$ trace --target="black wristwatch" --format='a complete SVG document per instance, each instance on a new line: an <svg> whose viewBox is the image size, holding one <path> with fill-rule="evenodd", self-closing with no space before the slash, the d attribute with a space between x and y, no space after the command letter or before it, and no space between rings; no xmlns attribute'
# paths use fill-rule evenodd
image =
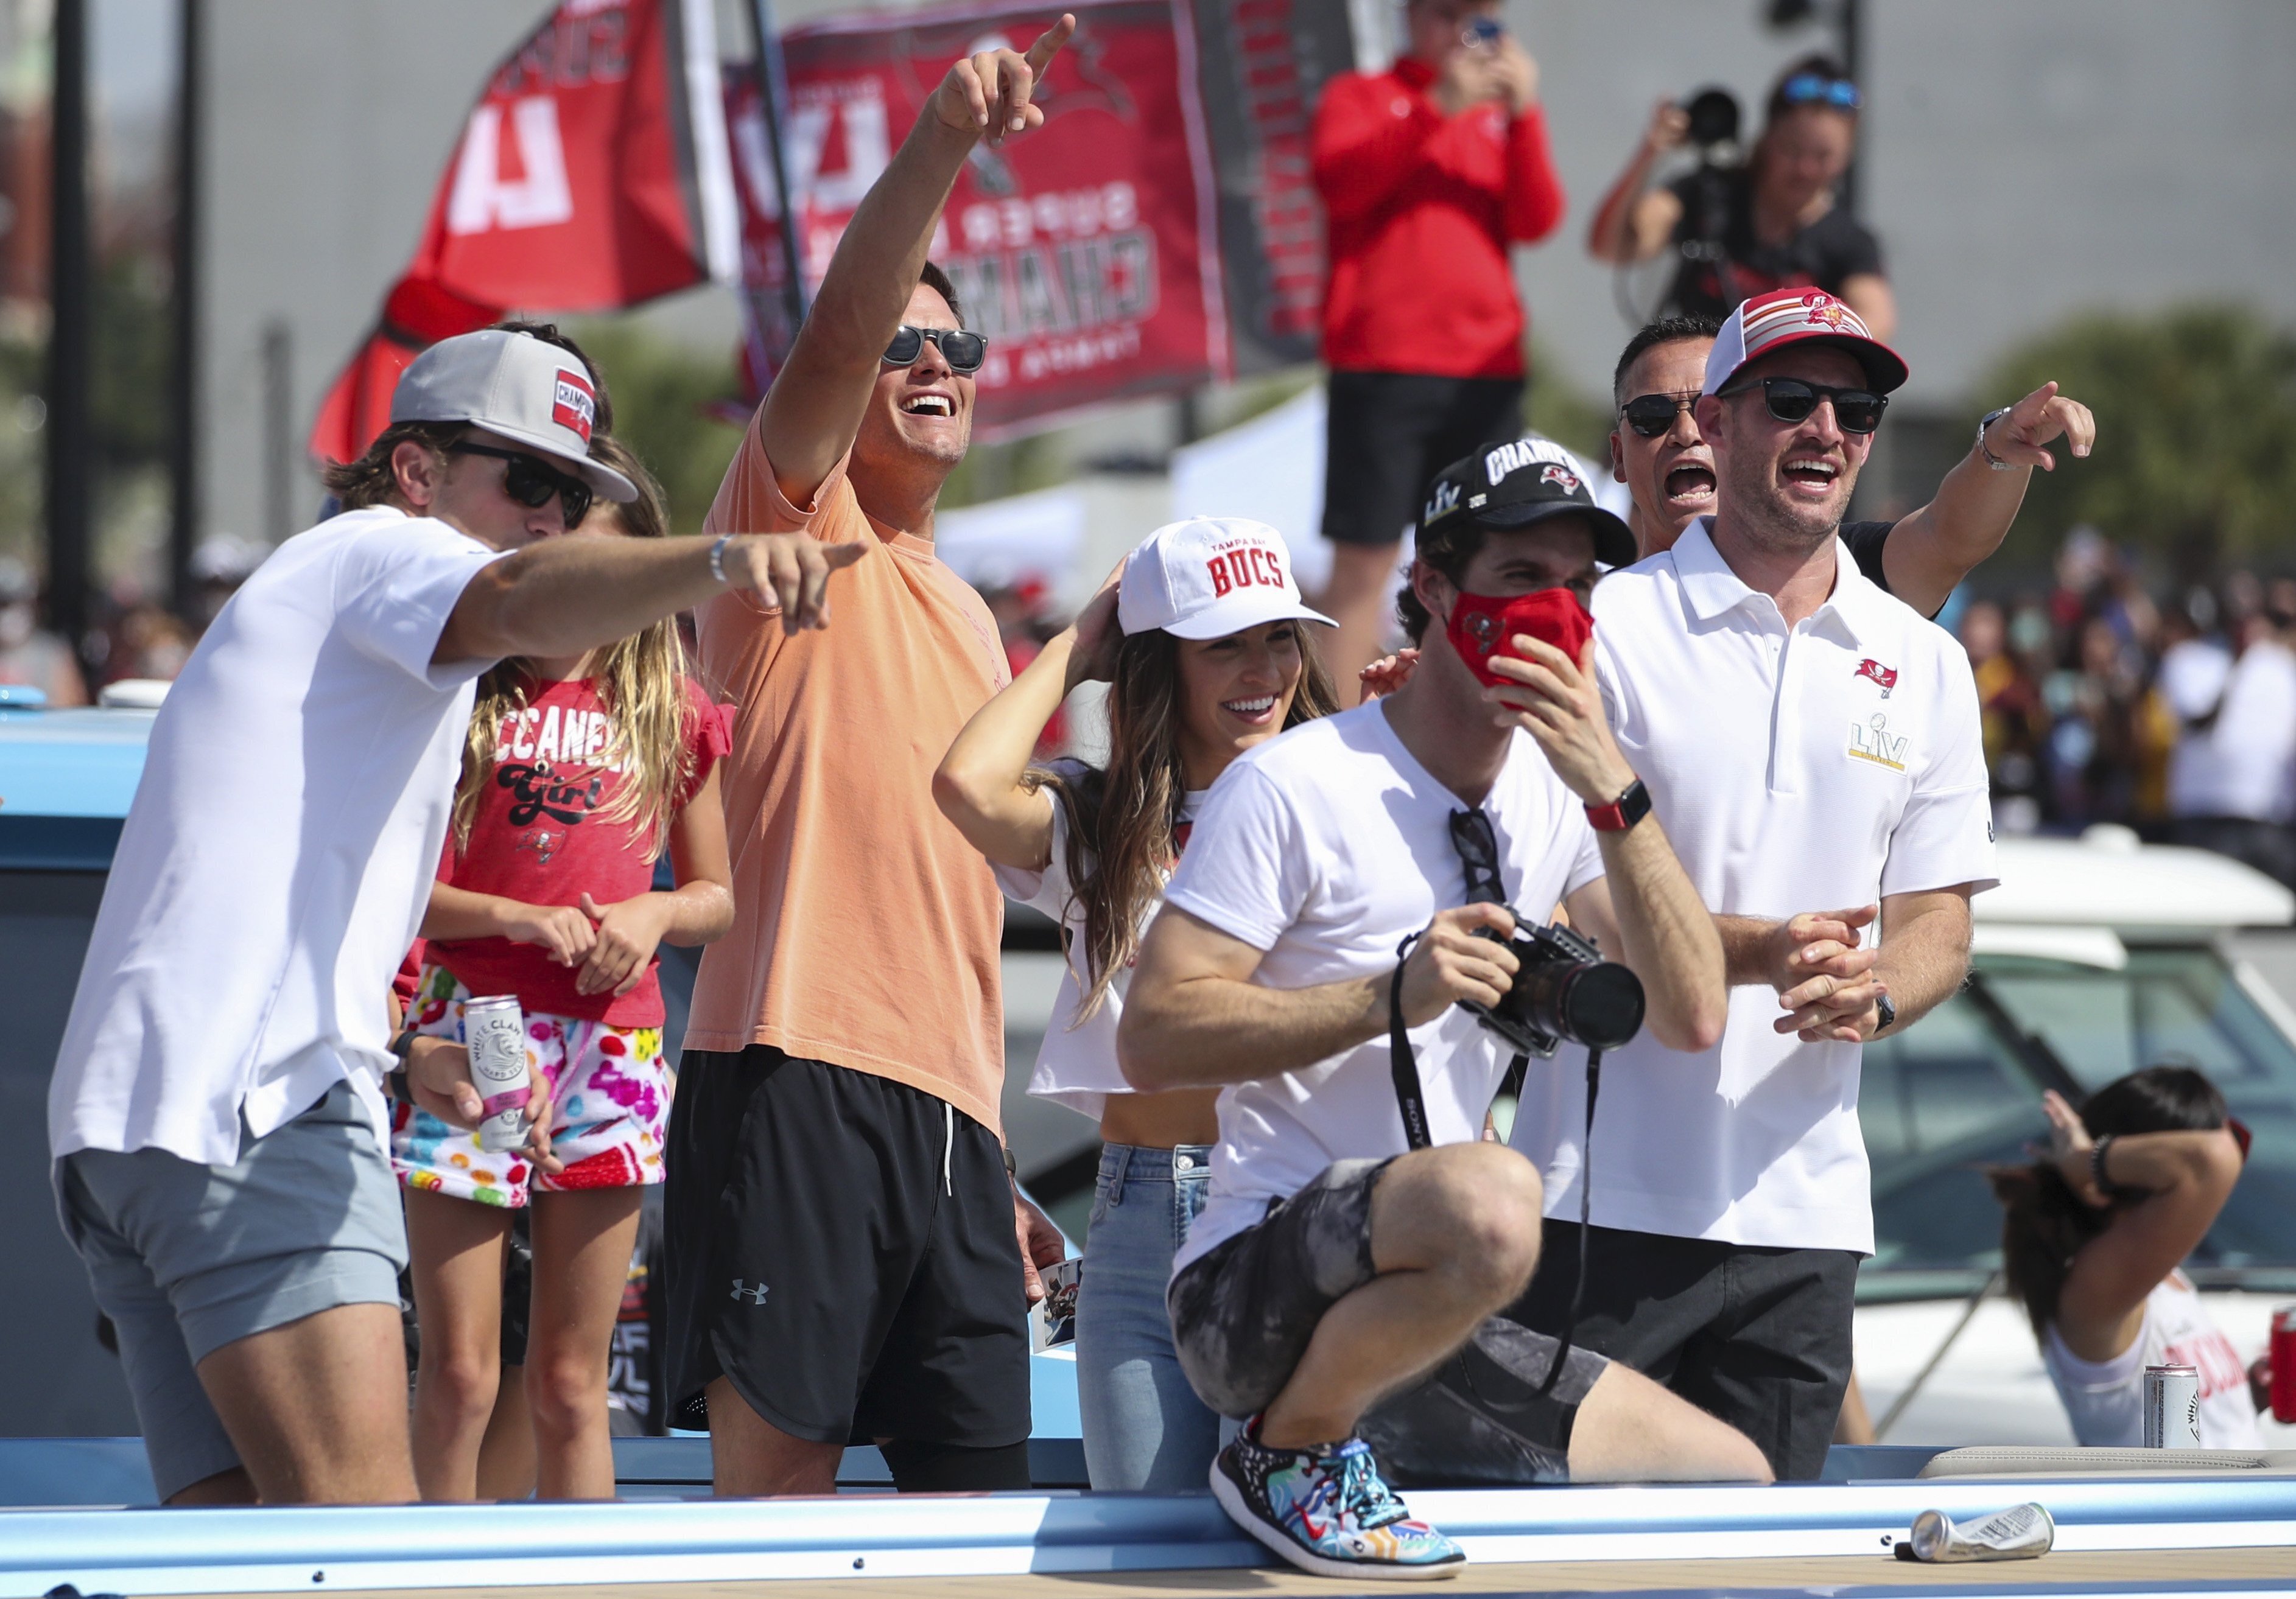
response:
<svg viewBox="0 0 2296 1599"><path fill-rule="evenodd" d="M408 1076L413 1043L419 1035L412 1029L403 1029L390 1041L389 1049L398 1064L387 1073L385 1080L392 1098L398 1104L412 1107L414 1104Z"/></svg>
<svg viewBox="0 0 2296 1599"><path fill-rule="evenodd" d="M1887 994L1882 994L1875 1001L1877 1018L1874 1032L1876 1036L1894 1024L1898 1017L1898 1012L1893 1001Z"/></svg>

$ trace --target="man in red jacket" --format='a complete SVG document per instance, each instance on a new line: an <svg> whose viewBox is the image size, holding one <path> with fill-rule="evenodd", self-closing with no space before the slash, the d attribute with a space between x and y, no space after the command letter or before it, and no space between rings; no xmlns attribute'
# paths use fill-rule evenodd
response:
<svg viewBox="0 0 2296 1599"><path fill-rule="evenodd" d="M1382 652L1382 608L1423 488L1440 469L1488 439L1519 433L1525 320L1510 271L1508 244L1541 240L1561 221L1565 203L1537 97L1537 64L1504 29L1496 0L1409 0L1407 53L1385 73L1347 73L1330 81L1317 110L1313 135L1314 176L1327 213L1330 274L1324 303L1324 358L1331 371L1324 534L1335 544L1332 575L1319 603L1339 624L1331 665L1346 683Z"/></svg>

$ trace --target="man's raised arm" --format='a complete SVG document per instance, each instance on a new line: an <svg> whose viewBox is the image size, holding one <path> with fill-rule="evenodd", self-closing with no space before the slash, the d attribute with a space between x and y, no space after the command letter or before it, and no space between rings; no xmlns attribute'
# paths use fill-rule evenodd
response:
<svg viewBox="0 0 2296 1599"><path fill-rule="evenodd" d="M995 143L1042 125L1044 112L1030 101L1037 80L1076 27L1073 15L1063 14L1023 55L1009 49L988 50L956 62L933 93L893 159L867 192L849 222L786 363L762 405L761 439L783 494L795 505L805 506L854 442L886 347L918 283L936 222L965 159L980 138Z"/></svg>

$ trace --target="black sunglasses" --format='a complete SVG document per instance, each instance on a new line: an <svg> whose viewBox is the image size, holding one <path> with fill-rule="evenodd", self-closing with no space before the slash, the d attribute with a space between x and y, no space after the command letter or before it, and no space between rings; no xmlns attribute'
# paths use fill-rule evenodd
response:
<svg viewBox="0 0 2296 1599"><path fill-rule="evenodd" d="M1506 895L1499 868L1497 845L1491 820L1485 810L1476 808L1452 812L1448 821L1451 840L1465 870L1467 902L1506 903Z"/></svg>
<svg viewBox="0 0 2296 1599"><path fill-rule="evenodd" d="M1721 389L1718 397L1734 397L1760 388L1770 416L1782 422L1799 423L1812 415L1820 399L1831 401L1838 424L1847 433L1867 435L1876 431L1888 402L1887 397L1864 389L1830 388L1789 378L1769 377Z"/></svg>
<svg viewBox="0 0 2296 1599"><path fill-rule="evenodd" d="M1699 395L1684 396L1653 393L1636 396L1622 405L1620 414L1632 430L1644 437L1659 437L1672 430L1677 413L1693 409Z"/></svg>
<svg viewBox="0 0 2296 1599"><path fill-rule="evenodd" d="M985 362L986 339L978 333L958 330L924 329L903 323L897 330L882 359L886 365L909 366L917 361L927 340L936 346L953 371L963 375L976 372Z"/></svg>
<svg viewBox="0 0 2296 1599"><path fill-rule="evenodd" d="M472 443L457 443L449 446L449 453L499 459L507 463L503 488L512 500L531 509L540 509L554 495L561 498L564 526L571 532L584 520L594 497L591 487L580 478L554 471L527 453Z"/></svg>

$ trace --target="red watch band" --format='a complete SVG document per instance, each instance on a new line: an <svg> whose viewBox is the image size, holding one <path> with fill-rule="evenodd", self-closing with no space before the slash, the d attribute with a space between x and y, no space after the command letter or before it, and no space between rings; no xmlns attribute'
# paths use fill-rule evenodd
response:
<svg viewBox="0 0 2296 1599"><path fill-rule="evenodd" d="M1631 828L1651 811L1652 802L1644 783L1638 778L1617 800L1602 806L1588 805L1585 809L1590 826L1598 832L1622 832Z"/></svg>

